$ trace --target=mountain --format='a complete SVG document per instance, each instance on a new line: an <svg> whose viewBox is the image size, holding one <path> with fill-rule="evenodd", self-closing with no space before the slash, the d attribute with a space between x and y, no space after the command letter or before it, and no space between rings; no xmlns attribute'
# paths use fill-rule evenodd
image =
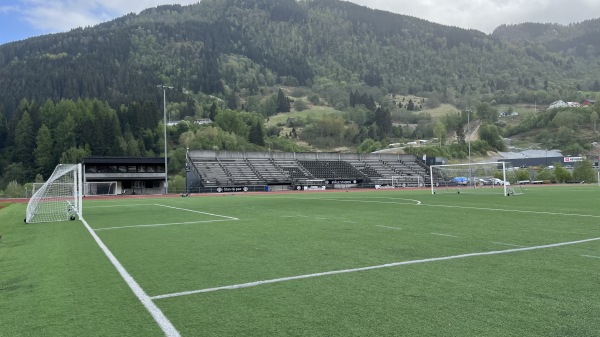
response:
<svg viewBox="0 0 600 337"><path fill-rule="evenodd" d="M600 78L600 66L597 61L600 51L600 29L596 20L568 27L536 25L502 26L489 36L477 31L445 26L412 17L371 9L347 2L335 0L204 0L197 4L188 6L161 6L92 27L33 38L0 46L0 101L9 117L22 98L38 101L83 97L100 98L115 106L133 101L159 100L160 96L154 85L164 83L195 92L223 95L229 90L239 92L243 89L254 91L259 87L277 83L308 86L326 79L335 83L360 83L385 88L389 93L409 94L442 92L446 99L467 96L496 95L496 101L524 101L530 98L509 96L527 90L538 90L545 81L551 82L551 91L537 96L550 103L560 91L591 88L592 83ZM549 39L552 28L569 39ZM585 53L580 51L580 41L587 41ZM538 86L526 85L533 77ZM173 97L183 101L184 95ZM234 68L242 62L243 69Z"/></svg>
<svg viewBox="0 0 600 337"><path fill-rule="evenodd" d="M448 148L431 148L427 156L466 157L464 125L470 116L478 119L480 141L472 142L472 150L482 154L503 148L502 137L528 133L536 142L578 153L586 149L595 137L598 117L585 108L575 114L568 111L537 113L537 107L558 100L581 101L600 91L600 26L597 19L569 26L534 24L498 27L491 35L368 8L340 0L204 0L189 6L172 5L153 8L92 27L76 29L69 32L36 37L0 46L0 121L0 189L15 181L21 183L48 176L57 162L74 162L88 155L132 156L156 156L163 153L163 92L156 85L172 86L165 104L172 119L185 119L189 122L168 127L169 172L175 175L184 169L185 148L245 151L304 151L318 149L347 149L368 152L408 140L438 138L441 145L450 134L458 140ZM532 104L532 117L498 124L498 105ZM448 106L450 113L433 114L422 110ZM199 118L211 118L214 128L192 123Z"/></svg>

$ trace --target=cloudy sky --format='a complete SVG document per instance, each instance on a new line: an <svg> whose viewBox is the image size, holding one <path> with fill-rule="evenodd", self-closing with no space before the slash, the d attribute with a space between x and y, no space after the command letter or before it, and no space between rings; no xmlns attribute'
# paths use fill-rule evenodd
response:
<svg viewBox="0 0 600 337"><path fill-rule="evenodd" d="M529 22L545 22L567 24L600 17L600 1L595 0L391 0L351 0L351 2L370 7L421 18L442 24L475 29L488 33L501 24ZM163 4L178 3L184 5L198 2L198 0L25 0L0 0L0 44L23 39L38 35L67 31L73 28L91 26L133 12L138 13L143 9Z"/></svg>

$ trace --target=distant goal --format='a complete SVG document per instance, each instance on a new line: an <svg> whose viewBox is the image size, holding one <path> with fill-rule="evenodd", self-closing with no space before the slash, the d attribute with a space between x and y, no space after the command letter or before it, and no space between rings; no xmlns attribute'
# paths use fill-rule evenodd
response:
<svg viewBox="0 0 600 337"><path fill-rule="evenodd" d="M517 179L515 169L511 163L503 162L485 162L481 163L437 165L430 166L430 170L431 188L432 194L443 193L453 193L457 194L466 193L491 194L501 194L507 196L518 195L523 194L523 190Z"/></svg>
<svg viewBox="0 0 600 337"><path fill-rule="evenodd" d="M105 182L88 182L84 183L84 196L112 196L117 194L117 181L107 181Z"/></svg>
<svg viewBox="0 0 600 337"><path fill-rule="evenodd" d="M59 164L50 177L43 185L38 188L30 199L26 211L25 223L31 223L52 222L70 220L74 220L78 217L81 218L82 214L82 197L83 193L82 178L82 168L81 164Z"/></svg>

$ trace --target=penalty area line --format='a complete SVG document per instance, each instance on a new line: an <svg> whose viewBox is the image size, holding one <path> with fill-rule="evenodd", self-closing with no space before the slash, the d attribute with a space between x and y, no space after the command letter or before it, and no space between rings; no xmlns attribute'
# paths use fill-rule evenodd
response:
<svg viewBox="0 0 600 337"><path fill-rule="evenodd" d="M207 215L224 218L234 220L239 220L238 218L227 216L215 214L204 212L188 209L171 206L159 204L153 204L157 206L158 206L172 209L185 211L190 212Z"/></svg>
<svg viewBox="0 0 600 337"><path fill-rule="evenodd" d="M167 226L180 225L190 224L209 223L218 222L235 221L233 220L235 219L228 219L226 220L211 220L197 221L183 222L179 222L159 224L150 224L134 225L122 226L110 227L98 228L94 230L96 231L112 230L132 228L157 227ZM238 218L234 220L239 220Z"/></svg>
<svg viewBox="0 0 600 337"><path fill-rule="evenodd" d="M246 288L263 285L304 279L365 271L408 265L425 263L475 257L504 254L527 251L552 248L591 242L596 241L600 241L600 237L593 238L575 241L566 242L537 246L483 252L471 253L449 256L423 259L398 262L372 266L316 273L266 280L252 282L225 286L195 290L174 293L155 296L150 297L153 300L163 299L225 290L230 290Z"/></svg>
<svg viewBox="0 0 600 337"><path fill-rule="evenodd" d="M81 219L82 222L95 241L116 269L123 279L146 309L151 315L167 337L179 337L181 336L179 332L164 314L156 305L153 301L127 271L98 236L82 216Z"/></svg>
<svg viewBox="0 0 600 337"><path fill-rule="evenodd" d="M433 233L429 233L429 234L439 236L450 237L454 238L458 238L458 236L454 235L447 234L441 233L431 232Z"/></svg>
<svg viewBox="0 0 600 337"><path fill-rule="evenodd" d="M400 230L403 228L395 227L388 226L378 225L374 225L377 227L388 229L396 230Z"/></svg>

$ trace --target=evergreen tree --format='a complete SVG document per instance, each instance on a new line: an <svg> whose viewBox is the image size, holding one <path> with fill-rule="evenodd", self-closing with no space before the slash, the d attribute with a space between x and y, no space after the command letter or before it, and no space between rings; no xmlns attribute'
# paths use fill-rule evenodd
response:
<svg viewBox="0 0 600 337"><path fill-rule="evenodd" d="M60 158L62 153L68 149L76 146L75 135L75 122L71 114L67 114L64 120L59 123L56 129L54 134L55 146L54 153L56 158Z"/></svg>
<svg viewBox="0 0 600 337"><path fill-rule="evenodd" d="M277 105L276 112L290 112L290 107L291 109L290 103L288 99L284 94L282 89L278 89L277 100Z"/></svg>
<svg viewBox="0 0 600 337"><path fill-rule="evenodd" d="M36 172L44 177L49 177L53 170L55 166L54 151L54 143L49 128L43 123L38 132L36 138L36 147L34 152L35 156Z"/></svg>
<svg viewBox="0 0 600 337"><path fill-rule="evenodd" d="M7 121L3 112L1 108L0 109L0 149L4 148L4 147L6 143L7 131L8 121Z"/></svg>
<svg viewBox="0 0 600 337"><path fill-rule="evenodd" d="M209 116L210 120L214 122L217 114L217 106L216 102L213 102L209 110Z"/></svg>
<svg viewBox="0 0 600 337"><path fill-rule="evenodd" d="M249 142L260 146L264 146L265 145L264 138L264 131L262 123L257 119L251 126L250 128L249 135Z"/></svg>
<svg viewBox="0 0 600 337"><path fill-rule="evenodd" d="M21 120L18 123L15 132L15 155L14 153L15 162L21 162L28 171L34 167L34 157L33 152L35 141L33 126L29 113L25 111L22 116Z"/></svg>

